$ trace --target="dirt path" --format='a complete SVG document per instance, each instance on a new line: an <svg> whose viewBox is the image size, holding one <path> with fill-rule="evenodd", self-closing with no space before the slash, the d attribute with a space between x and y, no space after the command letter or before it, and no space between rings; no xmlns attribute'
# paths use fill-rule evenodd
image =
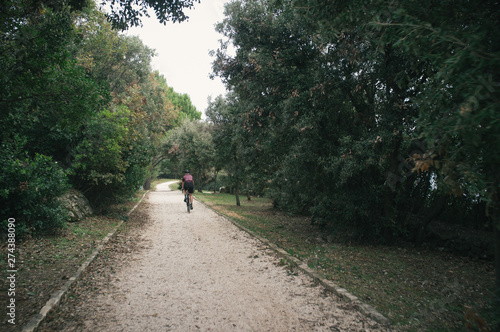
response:
<svg viewBox="0 0 500 332"><path fill-rule="evenodd" d="M209 209L195 202L191 215L186 212L181 193L170 191L167 184L157 186L157 191L149 194L150 214L153 222L143 233L141 243L146 249L129 254L126 262L119 265L100 295L89 299L82 305L81 311L92 312L79 327L79 331L281 331L362 331L383 330L380 326L339 300L333 295L314 283L312 279L302 273L290 274L286 268L278 265L279 258L264 245Z"/></svg>

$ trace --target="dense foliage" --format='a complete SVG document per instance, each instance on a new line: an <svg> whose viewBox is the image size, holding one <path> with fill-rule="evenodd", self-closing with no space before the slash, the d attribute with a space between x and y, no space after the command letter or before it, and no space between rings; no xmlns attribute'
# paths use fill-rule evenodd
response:
<svg viewBox="0 0 500 332"><path fill-rule="evenodd" d="M97 210L138 189L148 178L161 153L160 148L166 132L186 118L199 119L201 115L192 104L188 96L179 94L168 86L164 77L151 71L150 63L155 51L146 46L136 37L128 37L114 30L104 14L92 6L78 6L61 2L23 2L11 1L7 7L2 6L0 25L0 79L2 86L0 93L0 131L3 154L0 159L1 176L0 219L3 225L8 218L16 218L18 227L25 233L39 234L56 231L64 222L65 215L57 198L70 186L82 190Z"/></svg>
<svg viewBox="0 0 500 332"><path fill-rule="evenodd" d="M186 119L180 126L170 131L163 146L163 153L169 160L170 173L176 175L184 174L184 170L189 170L193 176L195 181L195 187L201 189L208 180L212 176L211 172L213 163L214 145L210 126L204 122Z"/></svg>
<svg viewBox="0 0 500 332"><path fill-rule="evenodd" d="M227 143L216 154L225 157L227 168L234 168L236 159L241 179L250 176L268 180L268 193L277 207L290 212L311 215L314 221L337 233L348 228L357 239L391 242L398 240L422 241L430 223L437 220L478 229L496 230L500 222L492 226L491 220L498 219L499 158L500 120L498 105L500 56L498 35L495 30L500 14L496 2L488 3L497 10L487 13L479 3L468 1L458 2L364 1L334 2L317 0L280 1L248 0L232 2L226 6L226 18L217 27L226 38L215 54L214 73L222 78L232 93L225 102L212 103L213 111L207 114L217 133L227 133L218 141Z"/></svg>
<svg viewBox="0 0 500 332"><path fill-rule="evenodd" d="M2 153L0 157L0 165L2 172L0 179L1 186L0 197L0 203L2 207L2 214L11 217L15 216L16 221L16 235L21 236L35 232L41 234L49 233L63 225L66 219L66 212L59 203L58 199L68 188L68 182L64 170L50 157L38 154L31 157L25 151L27 141L15 136L12 140L2 142ZM2 219L2 228L7 228L7 218Z"/></svg>
<svg viewBox="0 0 500 332"><path fill-rule="evenodd" d="M201 2L194 0L162 0L164 1L146 0L135 1L127 0L104 0L100 2L103 5L109 5L111 12L109 18L114 27L124 30L132 26L138 26L142 24L141 19L142 16L150 17L148 9L152 9L160 23L164 24L169 21L176 22L182 22L188 19L188 16L184 13L184 9L193 7L195 2Z"/></svg>

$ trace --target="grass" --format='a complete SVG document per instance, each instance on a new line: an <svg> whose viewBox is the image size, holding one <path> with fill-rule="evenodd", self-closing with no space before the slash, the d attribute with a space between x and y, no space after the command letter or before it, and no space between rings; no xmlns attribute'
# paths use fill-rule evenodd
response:
<svg viewBox="0 0 500 332"><path fill-rule="evenodd" d="M93 216L78 222L69 223L56 235L42 237L26 238L16 244L16 265L17 269L16 278L16 323L14 327L8 325L6 320L0 321L0 330L7 329L13 331L19 331L33 315L37 314L50 297L54 291L61 288L64 283L70 278L109 232L117 226L120 221L126 219L126 213L135 205L144 192L139 192L120 204L111 208L107 216ZM9 287L5 269L1 274L0 287L0 292L6 294ZM6 263L7 240L0 244L0 258ZM4 303L0 296L0 303Z"/></svg>
<svg viewBox="0 0 500 332"><path fill-rule="evenodd" d="M253 198L249 201L242 197L240 207L235 206L235 197L228 194L207 194L195 193L196 198L236 222L274 243L289 253L305 262L325 278L331 280L371 305L391 320L394 326L405 330L416 331L463 331L469 319L464 319L464 314L467 308L472 308L473 316L491 322L495 319L488 316L489 302L493 297L491 290L494 285L494 267L492 262L471 259L446 252L412 247L378 246L336 242L334 238L310 223L309 218L285 215L273 209L270 201L264 198ZM283 265L289 264L283 260Z"/></svg>

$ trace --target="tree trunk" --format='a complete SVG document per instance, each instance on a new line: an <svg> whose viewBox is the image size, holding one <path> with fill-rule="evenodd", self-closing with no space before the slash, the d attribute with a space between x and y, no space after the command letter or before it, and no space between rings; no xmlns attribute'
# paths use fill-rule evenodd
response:
<svg viewBox="0 0 500 332"><path fill-rule="evenodd" d="M494 218L493 220L494 224L495 248L495 281L497 297L498 298L500 299L500 228L499 230L500 224L500 218Z"/></svg>
<svg viewBox="0 0 500 332"><path fill-rule="evenodd" d="M388 175L395 177L396 181L385 190L383 205L383 211L385 219L388 221L384 226L384 239L390 243L393 241L393 234L396 215L395 201L397 189L397 185L400 180L401 182L401 176L399 170L400 161L399 160L400 149L402 140L402 135L403 134L399 133L393 137L393 142L391 142L393 145L392 150L388 158L388 165L386 173L386 177Z"/></svg>
<svg viewBox="0 0 500 332"><path fill-rule="evenodd" d="M500 218L493 218L493 223L495 243L495 254L494 258L495 262L495 295L493 305L494 314L496 317L500 317ZM493 327L493 330L500 331L500 322L496 322L496 326Z"/></svg>
<svg viewBox="0 0 500 332"><path fill-rule="evenodd" d="M155 166L157 166L160 162L164 160L165 157L162 155L159 155L155 156L148 167L148 170L149 174L143 185L143 189L146 190L150 190L151 188L151 184L153 171Z"/></svg>
<svg viewBox="0 0 500 332"><path fill-rule="evenodd" d="M150 190L151 188L151 184L153 169L154 168L153 164L150 164L148 167L148 176L143 185L143 189L146 190Z"/></svg>
<svg viewBox="0 0 500 332"><path fill-rule="evenodd" d="M143 185L143 189L146 190L150 190L151 188L151 175L149 175L147 179L145 181Z"/></svg>
<svg viewBox="0 0 500 332"><path fill-rule="evenodd" d="M239 184L237 183L236 182L235 189L236 205L239 206L241 206L240 202L239 193Z"/></svg>
<svg viewBox="0 0 500 332"><path fill-rule="evenodd" d="M251 201L251 199L249 187L248 183L248 181L246 185L247 193L247 200L250 201Z"/></svg>
<svg viewBox="0 0 500 332"><path fill-rule="evenodd" d="M217 191L217 179L218 171L215 171L214 176L214 193L218 192Z"/></svg>
<svg viewBox="0 0 500 332"><path fill-rule="evenodd" d="M418 246L422 245L424 239L425 231L433 220L435 220L443 211L446 205L447 196L442 196L436 200L433 207L426 213L424 218L422 221L417 235L416 244Z"/></svg>

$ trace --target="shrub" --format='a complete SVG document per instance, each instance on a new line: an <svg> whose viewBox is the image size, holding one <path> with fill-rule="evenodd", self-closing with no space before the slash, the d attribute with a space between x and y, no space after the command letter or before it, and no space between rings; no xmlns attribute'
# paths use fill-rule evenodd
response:
<svg viewBox="0 0 500 332"><path fill-rule="evenodd" d="M54 233L64 225L68 218L65 210L58 199L68 188L68 184L66 175L62 168L48 156L37 154L31 158L24 150L26 140L17 137L11 141L3 141L2 146L3 153L0 157L0 167L3 171L0 175L0 218L2 230L6 230L8 218L16 218L16 234L21 237L27 234L37 235Z"/></svg>

